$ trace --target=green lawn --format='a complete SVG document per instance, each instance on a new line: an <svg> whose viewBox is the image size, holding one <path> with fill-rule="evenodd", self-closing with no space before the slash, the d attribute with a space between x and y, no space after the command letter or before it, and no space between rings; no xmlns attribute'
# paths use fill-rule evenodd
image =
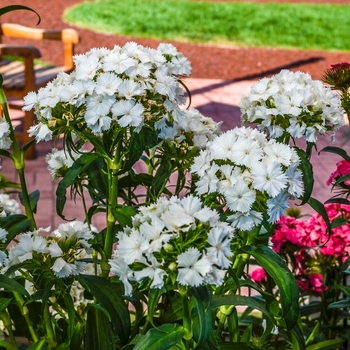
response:
<svg viewBox="0 0 350 350"><path fill-rule="evenodd" d="M255 3L217 3L180 0L102 0L93 2L86 2L70 8L64 15L64 19L77 25L102 32L167 40L190 41L194 42L254 46L331 50L350 51L350 6L297 4L283 3L276 4L270 3L261 4Z"/></svg>

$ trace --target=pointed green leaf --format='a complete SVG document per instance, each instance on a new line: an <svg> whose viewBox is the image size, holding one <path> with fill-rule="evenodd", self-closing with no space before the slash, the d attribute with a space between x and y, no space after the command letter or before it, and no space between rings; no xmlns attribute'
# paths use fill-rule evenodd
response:
<svg viewBox="0 0 350 350"><path fill-rule="evenodd" d="M305 350L305 341L303 332L298 323L291 331L293 340L294 348L296 349Z"/></svg>
<svg viewBox="0 0 350 350"><path fill-rule="evenodd" d="M325 204L332 203L336 203L350 205L350 201L344 198L331 198L326 201L325 200Z"/></svg>
<svg viewBox="0 0 350 350"><path fill-rule="evenodd" d="M135 215L137 212L135 208L130 206L122 206L124 207L119 207L115 210L113 210L113 214L115 218L122 227L127 227L127 226L131 227L132 225L132 219Z"/></svg>
<svg viewBox="0 0 350 350"><path fill-rule="evenodd" d="M134 350L164 350L168 349L172 346L177 345L175 344L180 343L185 333L184 329L182 326L175 324L165 324L159 327L151 329L141 338L133 349Z"/></svg>
<svg viewBox="0 0 350 350"><path fill-rule="evenodd" d="M163 191L164 188L171 175L172 171L172 165L170 161L166 159L159 167L153 179L152 186L152 192L155 197L159 197Z"/></svg>
<svg viewBox="0 0 350 350"><path fill-rule="evenodd" d="M247 306L260 311L269 321L274 322L274 319L266 309L263 301L259 299L252 297L245 296L239 295L213 295L211 303L211 309L215 309L223 305L243 306Z"/></svg>
<svg viewBox="0 0 350 350"><path fill-rule="evenodd" d="M219 349L222 350L254 350L261 349L251 344L253 343L245 342L234 342L230 343L226 342L219 342Z"/></svg>
<svg viewBox="0 0 350 350"><path fill-rule="evenodd" d="M7 342L3 340L0 340L0 347L6 348L8 350L18 350L16 349L12 346L12 345Z"/></svg>
<svg viewBox="0 0 350 350"><path fill-rule="evenodd" d="M336 154L340 156L344 159L350 162L350 158L345 150L341 148L333 146L328 146L324 148L319 152L327 152Z"/></svg>
<svg viewBox="0 0 350 350"><path fill-rule="evenodd" d="M35 191L29 194L30 206L33 213L36 213L37 205L38 202L40 197L40 193L39 190L35 190ZM23 198L23 194L21 193L19 193L19 196L21 204L24 205Z"/></svg>
<svg viewBox="0 0 350 350"><path fill-rule="evenodd" d="M8 298L0 298L0 312L4 311L8 306L11 303L12 299Z"/></svg>
<svg viewBox="0 0 350 350"><path fill-rule="evenodd" d="M344 340L339 339L337 340L327 340L319 342L316 344L311 345L306 347L306 350L330 350L335 349L342 345L344 342Z"/></svg>
<svg viewBox="0 0 350 350"><path fill-rule="evenodd" d="M29 297L29 294L25 288L15 280L4 275L1 275L0 273L0 288L2 288L7 291L12 292L17 292L24 296Z"/></svg>
<svg viewBox="0 0 350 350"><path fill-rule="evenodd" d="M0 227L8 231L8 235L6 237L6 243L8 244L12 241L15 236L19 234L27 231L30 230L31 221L24 215L20 214L13 214L0 219Z"/></svg>
<svg viewBox="0 0 350 350"><path fill-rule="evenodd" d="M46 343L46 340L44 339L42 339L38 341L31 346L30 346L29 350L39 350L43 349Z"/></svg>
<svg viewBox="0 0 350 350"><path fill-rule="evenodd" d="M63 219L65 219L63 212L64 207L66 200L66 191L74 182L79 175L84 172L98 159L98 155L94 153L88 153L84 154L74 162L72 166L68 171L65 176L60 182L57 188L56 193L56 210L58 215Z"/></svg>
<svg viewBox="0 0 350 350"><path fill-rule="evenodd" d="M122 343L125 344L128 340L131 329L129 311L125 302L122 296L119 292L116 284L112 283L101 277L90 275L82 275L82 274L76 277L80 284L92 294L108 312L110 315L112 323Z"/></svg>
<svg viewBox="0 0 350 350"><path fill-rule="evenodd" d="M105 314L102 311L95 307L90 307L87 314L86 327L85 337L84 342L84 350L94 350L98 349L109 350L116 350L116 340L114 335L112 326Z"/></svg>
<svg viewBox="0 0 350 350"><path fill-rule="evenodd" d="M154 323L153 322L153 316L156 311L158 304L160 298L162 294L163 294L167 291L166 290L165 288L157 289L159 288L152 288L149 290L148 299L149 297L148 304L148 319L151 324L155 327Z"/></svg>
<svg viewBox="0 0 350 350"><path fill-rule="evenodd" d="M328 305L328 309L332 309L345 308L350 308L350 298L345 298L345 299L335 302L332 303Z"/></svg>
<svg viewBox="0 0 350 350"><path fill-rule="evenodd" d="M306 153L302 150L297 147L294 147L301 161L299 168L301 169L302 173L302 177L304 185L304 193L301 205L306 204L311 195L313 189L314 183L313 168L311 163Z"/></svg>
<svg viewBox="0 0 350 350"><path fill-rule="evenodd" d="M326 224L328 233L331 233L331 229L332 229L330 221L326 210L324 206L321 202L314 198L310 197L307 202L315 211L319 213L325 222Z"/></svg>
<svg viewBox="0 0 350 350"><path fill-rule="evenodd" d="M287 327L289 330L293 329L297 322L299 314L299 290L295 278L281 257L268 247L266 246L257 247L253 246L244 246L241 250L253 256L261 267L273 278L279 289L283 314Z"/></svg>
<svg viewBox="0 0 350 350"><path fill-rule="evenodd" d="M194 288L194 287L190 289L190 293L192 294L196 301L196 311L198 312L199 322L198 326L199 330L198 338L196 341L199 349L206 343L211 333L212 329L212 316L210 307L211 299L211 292L209 291L209 287L205 286L199 286L201 287Z"/></svg>
<svg viewBox="0 0 350 350"><path fill-rule="evenodd" d="M107 169L106 162L101 158L99 158L95 160L97 161L92 162L92 163L86 170L89 180L88 187L90 186L95 190L107 197L109 191L108 182Z"/></svg>
<svg viewBox="0 0 350 350"><path fill-rule="evenodd" d="M79 349L81 348L81 344L83 340L83 326L81 322L78 322L75 326L74 332L71 339L69 349L72 350Z"/></svg>

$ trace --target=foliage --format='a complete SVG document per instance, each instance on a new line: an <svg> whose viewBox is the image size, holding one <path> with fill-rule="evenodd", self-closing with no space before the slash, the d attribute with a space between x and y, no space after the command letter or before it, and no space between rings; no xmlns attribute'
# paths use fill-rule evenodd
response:
<svg viewBox="0 0 350 350"><path fill-rule="evenodd" d="M349 16L350 6L346 5L302 4L270 3L259 4L252 2L222 2L161 0L111 0L103 1L85 2L74 6L67 10L64 16L65 20L96 31L138 37L154 38L160 40L171 40L246 46L256 46L332 50L349 51L347 29L349 25Z"/></svg>

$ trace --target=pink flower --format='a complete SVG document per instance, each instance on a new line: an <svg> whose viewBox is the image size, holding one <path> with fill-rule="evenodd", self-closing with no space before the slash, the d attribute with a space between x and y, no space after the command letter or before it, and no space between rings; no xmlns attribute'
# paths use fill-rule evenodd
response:
<svg viewBox="0 0 350 350"><path fill-rule="evenodd" d="M262 268L258 268L249 273L249 274L252 280L257 283L261 283L265 281L266 281L267 277L265 270Z"/></svg>
<svg viewBox="0 0 350 350"><path fill-rule="evenodd" d="M326 183L328 186L333 183L339 178L350 173L350 162L346 160L341 160L343 161L340 161L336 164L337 168L330 176ZM346 186L350 186L350 180L343 181Z"/></svg>

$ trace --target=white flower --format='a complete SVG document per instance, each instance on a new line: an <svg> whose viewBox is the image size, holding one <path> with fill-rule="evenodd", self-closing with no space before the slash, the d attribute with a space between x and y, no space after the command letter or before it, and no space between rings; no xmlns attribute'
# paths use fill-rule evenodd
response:
<svg viewBox="0 0 350 350"><path fill-rule="evenodd" d="M20 238L18 243L14 250L14 254L18 259L21 262L32 259L33 255L33 252L41 253L45 253L48 251L47 244L46 240L43 238L39 236L33 236L30 234L23 234Z"/></svg>
<svg viewBox="0 0 350 350"><path fill-rule="evenodd" d="M261 191L266 191L270 197L274 197L278 195L282 189L286 188L287 180L287 176L283 172L279 164L272 161L266 161L267 164L260 162L253 167L251 171L253 178L253 184L255 188Z"/></svg>
<svg viewBox="0 0 350 350"><path fill-rule="evenodd" d="M231 187L225 188L224 196L225 196L228 207L233 211L237 211L240 212L245 213L249 211L256 198L256 193L252 190L250 190L246 183L242 181L238 181Z"/></svg>
<svg viewBox="0 0 350 350"><path fill-rule="evenodd" d="M78 275L79 273L77 266L75 264L67 263L64 259L60 258L56 259L51 269L57 277L62 278L64 278L75 275Z"/></svg>
<svg viewBox="0 0 350 350"><path fill-rule="evenodd" d="M120 100L115 103L111 109L113 116L118 122L119 125L123 127L130 126L136 126L140 125L143 121L144 106L140 103L137 103L133 100ZM115 118L121 116L121 118Z"/></svg>
<svg viewBox="0 0 350 350"><path fill-rule="evenodd" d="M120 96L124 97L127 99L132 99L133 97L142 95L144 93L144 89L142 89L141 85L134 81L133 80L125 79L120 84L118 90Z"/></svg>
<svg viewBox="0 0 350 350"><path fill-rule="evenodd" d="M124 286L125 295L131 295L132 293L132 286L129 280L133 278L132 275L133 277L132 271L127 264L122 258L115 258L111 260L109 260L109 264L111 267L111 273L117 275L120 279Z"/></svg>
<svg viewBox="0 0 350 350"><path fill-rule="evenodd" d="M176 95L176 88L177 86L175 78L173 76L167 75L167 73L165 69L161 69L159 68L156 72L155 74L157 79L156 85L155 87L157 92L161 94L166 95L171 99L175 99Z"/></svg>
<svg viewBox="0 0 350 350"><path fill-rule="evenodd" d="M230 266L232 262L229 259L233 254L230 246L232 238L232 231L225 227L214 227L209 231L208 236L208 243L212 246L207 249L208 258L215 264L226 269Z"/></svg>
<svg viewBox="0 0 350 350"><path fill-rule="evenodd" d="M145 252L149 249L149 240L143 235L139 231L132 229L129 235L123 232L118 235L119 239L118 244L118 256L124 259L124 260L128 265L136 261L139 262L146 262L145 258L143 254Z"/></svg>
<svg viewBox="0 0 350 350"><path fill-rule="evenodd" d="M258 142L250 138L242 138L240 137L235 143L233 147L232 155L230 159L234 162L239 165L243 165L249 168L251 168L261 159L263 152Z"/></svg>
<svg viewBox="0 0 350 350"><path fill-rule="evenodd" d="M3 244L4 243L6 242L6 238L8 234L8 231L3 228L0 228L0 240Z"/></svg>
<svg viewBox="0 0 350 350"><path fill-rule="evenodd" d="M48 246L49 252L52 257L59 257L63 255L63 251L62 250L59 246L57 242L54 242Z"/></svg>
<svg viewBox="0 0 350 350"><path fill-rule="evenodd" d="M323 86L320 81L313 80L309 74L298 72L292 72L287 70L283 70L279 73L270 78L265 78L252 86L251 91L248 97L244 96L239 104L242 112L242 122L247 123L255 123L260 130L265 130L272 137L279 137L284 134L299 138L304 136L308 142L316 143L318 134L324 134L328 131L335 131L344 124L344 118L339 95L334 92L328 87Z"/></svg>
<svg viewBox="0 0 350 350"><path fill-rule="evenodd" d="M48 127L47 125L40 123L39 124L32 126L28 129L29 136L34 137L36 138L37 142L44 141L50 141L52 138L52 132Z"/></svg>
<svg viewBox="0 0 350 350"><path fill-rule="evenodd" d="M119 86L122 81L122 79L120 78L115 74L111 72L105 72L98 76L96 83L95 92L98 94L102 94L106 93L106 94L111 96L115 94L117 91Z"/></svg>
<svg viewBox="0 0 350 350"><path fill-rule="evenodd" d="M269 223L273 223L280 219L281 216L284 215L286 210L289 206L288 197L288 193L286 192L281 192L280 194L275 197L268 200L267 203L269 219Z"/></svg>
<svg viewBox="0 0 350 350"><path fill-rule="evenodd" d="M202 255L197 248L191 247L185 252L179 255L177 259L178 269L178 275L177 280L181 285L198 286L203 284L205 275L209 273L211 269L211 264L207 257Z"/></svg>
<svg viewBox="0 0 350 350"><path fill-rule="evenodd" d="M232 227L245 231L249 231L250 230L261 223L262 221L262 214L263 213L252 210L251 211L244 213L237 212L227 217L228 222L231 222Z"/></svg>
<svg viewBox="0 0 350 350"><path fill-rule="evenodd" d="M136 281L140 281L144 278L148 278L152 281L150 287L151 288L155 288L159 289L163 287L164 285L164 277L166 276L166 272L162 269L160 268L161 264L153 257L151 257L150 260L151 264L147 264L147 267L139 271L134 271L134 276Z"/></svg>

